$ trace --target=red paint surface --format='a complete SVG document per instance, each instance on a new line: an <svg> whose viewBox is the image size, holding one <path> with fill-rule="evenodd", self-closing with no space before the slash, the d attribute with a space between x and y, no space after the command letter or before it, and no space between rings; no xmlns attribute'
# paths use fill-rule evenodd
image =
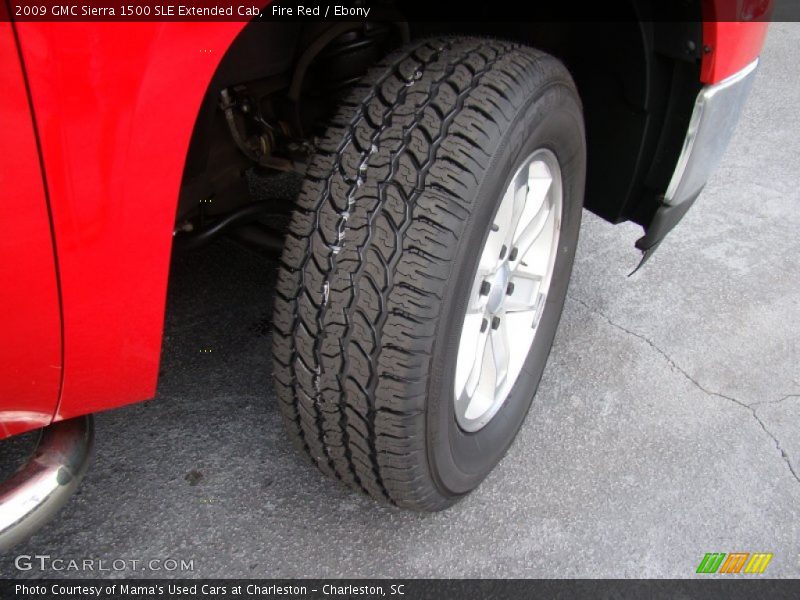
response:
<svg viewBox="0 0 800 600"><path fill-rule="evenodd" d="M25 84L11 25L7 22L0 22L0 87L3 95L0 101L0 189L2 193L0 248L0 438L45 425L50 422L57 401L61 377L61 341L57 283L50 226L38 152Z"/></svg>
<svg viewBox="0 0 800 600"><path fill-rule="evenodd" d="M766 37L772 0L704 0L703 9L703 44L705 48L701 66L701 81L710 84L717 83L738 72L756 59L761 51Z"/></svg>
<svg viewBox="0 0 800 600"><path fill-rule="evenodd" d="M36 116L51 205L60 274L64 327L64 381L55 417L59 420L153 397L157 380L173 225L184 162L198 108L218 63L244 22L187 23L63 23L29 22L16 24Z"/></svg>

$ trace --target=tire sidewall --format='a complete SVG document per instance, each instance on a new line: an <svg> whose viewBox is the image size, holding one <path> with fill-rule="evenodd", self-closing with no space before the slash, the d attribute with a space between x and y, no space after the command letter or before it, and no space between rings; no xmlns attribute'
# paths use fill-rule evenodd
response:
<svg viewBox="0 0 800 600"><path fill-rule="evenodd" d="M456 498L475 488L505 454L522 424L532 402L546 363L564 304L579 232L586 170L585 143L582 114L574 91L562 81L542 89L521 108L509 126L500 135L493 159L473 200L473 209L462 234L447 291L443 299L442 320L435 340L428 394L426 421L429 466L435 482L444 496ZM506 401L488 424L477 432L467 433L458 426L454 411L453 384L461 330L467 303L479 257L504 192L519 164L538 148L547 148L556 155L561 169L563 190L562 226L551 285L533 345L521 372Z"/></svg>

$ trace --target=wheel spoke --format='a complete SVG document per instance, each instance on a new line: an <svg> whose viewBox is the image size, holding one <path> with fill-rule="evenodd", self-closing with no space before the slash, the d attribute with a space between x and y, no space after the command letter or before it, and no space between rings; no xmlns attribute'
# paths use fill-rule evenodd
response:
<svg viewBox="0 0 800 600"><path fill-rule="evenodd" d="M537 305L539 293L542 283L543 277L518 271L512 274L510 281L513 287L513 292L505 299L504 307L507 312L525 312L534 310Z"/></svg>
<svg viewBox="0 0 800 600"><path fill-rule="evenodd" d="M469 301L466 312L467 315L483 314L486 303L486 296L482 295L480 290L484 280L480 277L476 277L470 292Z"/></svg>
<svg viewBox="0 0 800 600"><path fill-rule="evenodd" d="M487 328L488 324L483 324L484 318L482 313L468 314L465 317L464 324L459 345L455 379L457 393L461 394L465 387L476 360L476 349L478 345L482 343L481 338L485 338L488 334Z"/></svg>
<svg viewBox="0 0 800 600"><path fill-rule="evenodd" d="M504 244L510 248L513 242L514 235L518 227L528 201L528 197L530 192L527 177L520 177L516 185L512 201L511 213L509 217L508 227L503 233Z"/></svg>
<svg viewBox="0 0 800 600"><path fill-rule="evenodd" d="M528 191L525 203L525 207L520 217L514 238L513 244L517 249L517 260L522 260L544 229L551 210L551 204L549 192L553 182L552 177L543 163L532 163L527 187Z"/></svg>
<svg viewBox="0 0 800 600"><path fill-rule="evenodd" d="M497 394L503 386L507 380L510 357L509 338L509 333L505 319L501 319L498 327L492 330L491 337L492 360L494 369L495 379L494 393Z"/></svg>
<svg viewBox="0 0 800 600"><path fill-rule="evenodd" d="M513 184L505 193L494 219L481 255L478 269L479 273L489 273L496 269L501 261L500 255L503 245L507 244L507 240L510 236L509 232L513 231L514 225L512 220L515 202L515 188Z"/></svg>
<svg viewBox="0 0 800 600"><path fill-rule="evenodd" d="M487 341L489 337L488 327L478 338L477 342L474 348L473 362L472 362L469 374L466 381L464 391L469 398L473 397L480 381L484 363L490 350Z"/></svg>

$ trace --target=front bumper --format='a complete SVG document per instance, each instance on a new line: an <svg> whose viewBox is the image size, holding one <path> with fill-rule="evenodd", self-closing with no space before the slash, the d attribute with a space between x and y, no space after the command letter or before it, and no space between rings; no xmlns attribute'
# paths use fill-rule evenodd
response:
<svg viewBox="0 0 800 600"><path fill-rule="evenodd" d="M636 247L644 252L640 266L645 262L671 229L676 225L696 200L721 159L731 139L754 78L759 60L755 60L741 71L716 84L704 87L697 97L682 150L669 185L653 218L647 228L644 236L637 241Z"/></svg>

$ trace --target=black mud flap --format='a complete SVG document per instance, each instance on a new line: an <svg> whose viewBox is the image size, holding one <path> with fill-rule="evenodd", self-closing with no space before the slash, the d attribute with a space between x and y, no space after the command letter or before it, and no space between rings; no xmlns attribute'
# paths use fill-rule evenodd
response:
<svg viewBox="0 0 800 600"><path fill-rule="evenodd" d="M637 249L642 251L641 263L629 274L632 275L642 267L652 255L666 236L678 223L693 205L702 190L701 188L694 196L679 204L673 206L661 203L649 225L645 228L645 235L638 239L635 245Z"/></svg>

